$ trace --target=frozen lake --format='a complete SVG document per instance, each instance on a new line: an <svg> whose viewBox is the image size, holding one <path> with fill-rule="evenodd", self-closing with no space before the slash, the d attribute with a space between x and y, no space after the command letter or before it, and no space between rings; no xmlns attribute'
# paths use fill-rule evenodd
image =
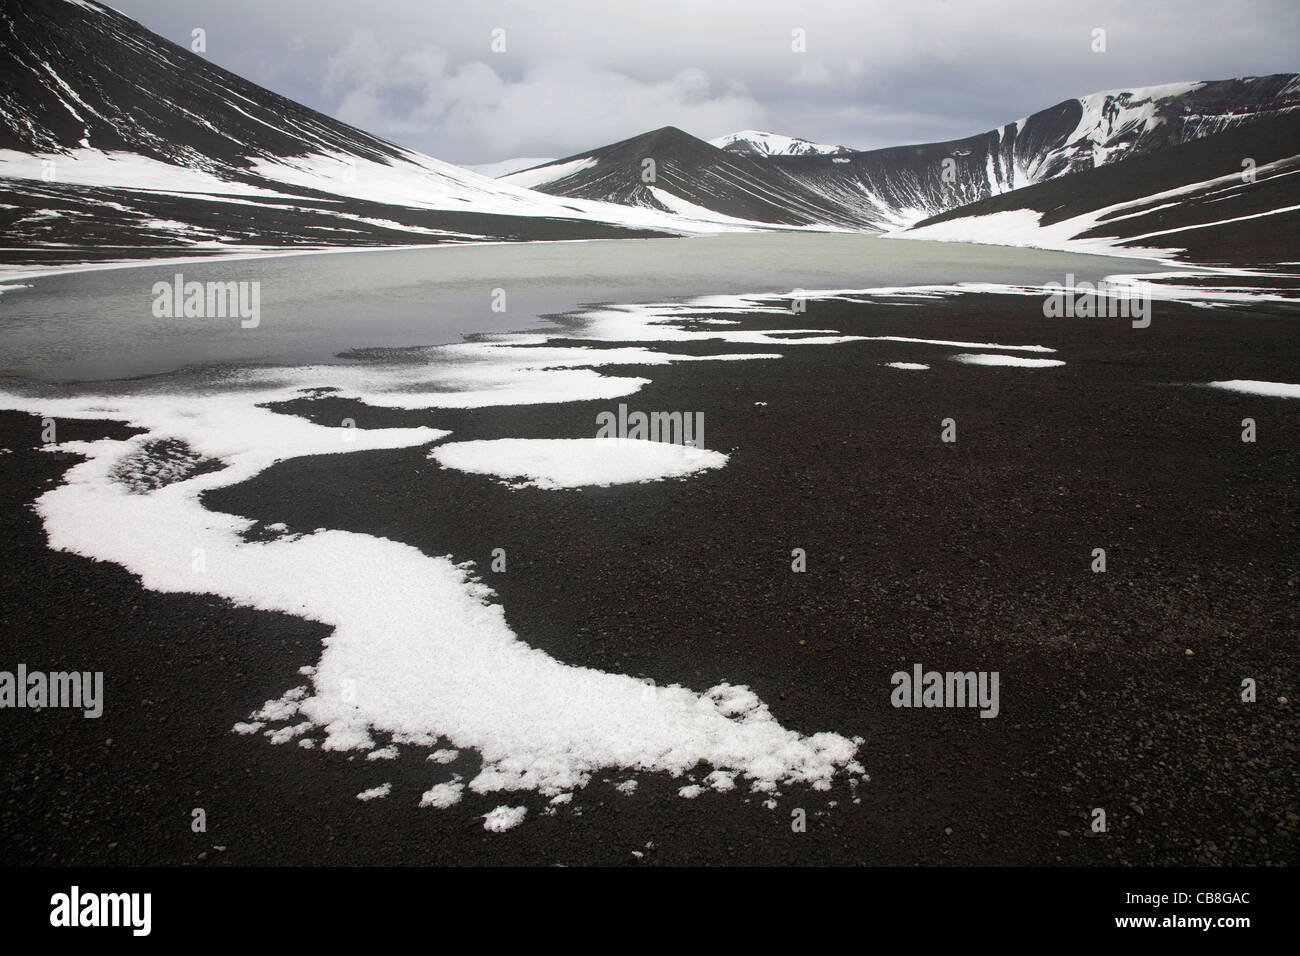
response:
<svg viewBox="0 0 1300 956"><path fill-rule="evenodd" d="M475 333L547 327L546 317L595 303L661 301L706 294L857 288L957 282L1034 283L1064 280L1067 273L1091 282L1114 273L1150 271L1148 261L992 246L884 239L860 234L769 232L686 238L452 246L170 263L5 281L0 299L4 338L0 375L49 381L107 380L164 373L189 366L324 363L351 349L446 344ZM153 315L154 283L172 281L179 272L187 282L260 282L260 320L256 328L242 328L238 318L160 318ZM504 311L493 311L494 290L505 290Z"/></svg>

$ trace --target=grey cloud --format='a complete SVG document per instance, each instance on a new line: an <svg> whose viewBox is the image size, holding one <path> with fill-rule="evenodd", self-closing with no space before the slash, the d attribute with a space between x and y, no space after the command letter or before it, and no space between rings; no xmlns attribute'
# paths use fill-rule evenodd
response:
<svg viewBox="0 0 1300 956"><path fill-rule="evenodd" d="M455 162L486 162L518 155L565 155L670 123L707 138L751 126L849 146L872 147L950 138L989 128L1065 99L1100 89L1295 70L1300 37L1300 7L1292 2L1052 2L925 0L866 4L853 0L798 4L746 0L659 0L653 3L574 1L453 3L436 0L275 0L114 0L115 6L171 39L186 43L194 25L208 30L208 58L278 92L418 150ZM1090 50L1092 29L1106 29L1107 53ZM506 53L490 50L492 29L506 30ZM807 53L791 50L791 30L806 31Z"/></svg>

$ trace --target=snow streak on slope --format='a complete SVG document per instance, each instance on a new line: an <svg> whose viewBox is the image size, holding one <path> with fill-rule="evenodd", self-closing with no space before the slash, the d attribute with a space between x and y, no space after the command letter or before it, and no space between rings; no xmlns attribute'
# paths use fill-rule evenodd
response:
<svg viewBox="0 0 1300 956"><path fill-rule="evenodd" d="M1055 105L988 132L954 141L863 151L821 146L774 134L749 131L705 143L677 130L660 130L553 164L555 175L530 182L554 194L673 209L637 184L640 162L654 158L662 177L654 186L684 202L730 217L770 222L812 221L869 230L891 230L906 227L929 217L1039 183L1156 152L1283 115L1300 108L1300 79L1294 73L1268 77L1185 83L1101 92ZM765 206L752 202L760 191L765 197L782 197ZM567 166L576 159L596 159L580 166Z"/></svg>
<svg viewBox="0 0 1300 956"><path fill-rule="evenodd" d="M1024 187L1144 155L1300 110L1300 77L1293 73L1267 77L1167 84L1161 86L1106 91L1063 102L983 134L956 141L851 153L846 164L833 158L770 156L763 165L854 210L884 230L903 228L930 217Z"/></svg>
<svg viewBox="0 0 1300 956"><path fill-rule="evenodd" d="M1188 251L1177 244L1189 234L1211 232L1238 222L1255 221L1265 224L1274 217L1294 220L1300 208L1300 155L1257 166L1249 179L1235 172L1154 192L1137 199L1118 202L1045 223L1045 214L1029 207L1001 210L976 209L968 216L953 216L885 236L894 238L985 243L1159 259L1173 259ZM1182 224L1160 228L1159 222L1173 218ZM1237 210L1233 203L1249 204ZM1181 218L1191 216L1193 221L1183 223Z"/></svg>
<svg viewBox="0 0 1300 956"><path fill-rule="evenodd" d="M553 157L524 157L483 164L462 164L462 167L480 175L497 178L516 172L555 161Z"/></svg>
<svg viewBox="0 0 1300 956"><path fill-rule="evenodd" d="M750 156L723 150L670 126L503 178L502 182L531 186L556 196L599 200L735 225L809 227L827 229L861 229L869 226L855 212L846 210L814 190L770 173L762 163Z"/></svg>

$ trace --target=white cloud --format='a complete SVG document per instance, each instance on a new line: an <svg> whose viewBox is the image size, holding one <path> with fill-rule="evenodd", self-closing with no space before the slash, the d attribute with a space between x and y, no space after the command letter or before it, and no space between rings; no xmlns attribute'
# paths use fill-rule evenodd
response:
<svg viewBox="0 0 1300 956"><path fill-rule="evenodd" d="M440 50L413 51L394 57L371 31L360 31L328 61L325 91L336 99L334 114L344 121L391 138L408 141L421 130L438 129L440 138L461 144L456 158L487 159L526 153L561 155L587 145L599 145L662 126L675 125L702 135L759 125L766 119L766 110L746 91L743 81L716 81L702 68L688 66L660 80L639 80L618 71L570 59L543 62L528 68L516 79L503 78L486 60L455 62Z"/></svg>

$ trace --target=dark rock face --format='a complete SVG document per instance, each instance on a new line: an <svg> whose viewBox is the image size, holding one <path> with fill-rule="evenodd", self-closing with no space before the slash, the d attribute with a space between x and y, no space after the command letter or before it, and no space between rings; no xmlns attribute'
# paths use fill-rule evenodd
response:
<svg viewBox="0 0 1300 956"><path fill-rule="evenodd" d="M667 127L503 178L512 181L556 195L598 200L675 212L685 209L674 198L725 216L781 225L830 225L867 228L871 223L857 211L823 194L817 183L803 183L753 156L720 149L673 127ZM538 177L553 167L557 178L538 182ZM647 182L647 162L653 162L653 180Z"/></svg>
<svg viewBox="0 0 1300 956"><path fill-rule="evenodd" d="M535 186L545 193L668 208L637 184L642 157L654 158L663 175L657 186L696 205L738 217L780 223L818 214L816 221L828 225L865 224L868 228L894 229L1014 190L1266 122L1300 111L1300 74L1280 75L1105 92L1068 100L1000 128L959 140L876 150L770 156L736 143L720 150L671 127L549 164L555 167L585 158L595 163ZM835 212L821 215L817 208L828 206ZM528 173L533 180L546 167Z"/></svg>

